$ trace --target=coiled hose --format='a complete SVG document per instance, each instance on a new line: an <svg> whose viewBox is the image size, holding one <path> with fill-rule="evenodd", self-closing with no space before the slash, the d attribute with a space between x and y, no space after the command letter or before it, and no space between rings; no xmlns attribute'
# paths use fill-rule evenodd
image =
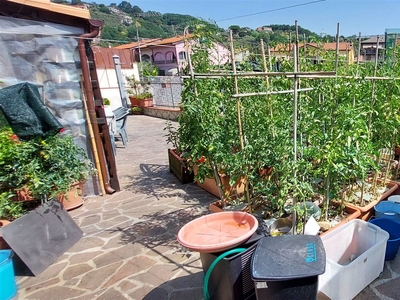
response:
<svg viewBox="0 0 400 300"><path fill-rule="evenodd" d="M229 255L237 253L240 253L248 249L244 248L235 248L237 249L232 249L228 251L223 253L216 258L213 262L208 269L204 278L204 280L203 291L205 300L210 300L209 292L208 290L209 278L211 274L212 271L217 263L222 259Z"/></svg>

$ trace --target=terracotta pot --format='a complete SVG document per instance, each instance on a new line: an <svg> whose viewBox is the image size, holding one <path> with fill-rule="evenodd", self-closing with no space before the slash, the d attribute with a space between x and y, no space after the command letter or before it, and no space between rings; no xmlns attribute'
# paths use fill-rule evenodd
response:
<svg viewBox="0 0 400 300"><path fill-rule="evenodd" d="M11 199L14 201L19 201L17 202L24 201L31 201L36 200L31 194L27 187L23 187L22 189L18 190L15 191L15 196Z"/></svg>
<svg viewBox="0 0 400 300"><path fill-rule="evenodd" d="M182 158L176 153L176 149L168 149L168 153L170 172L174 173L177 178L179 179L182 184L193 183L194 179L194 175L193 173L188 166L187 160L186 160Z"/></svg>
<svg viewBox="0 0 400 300"><path fill-rule="evenodd" d="M68 211L72 210L81 206L84 202L82 194L82 183L75 183L71 185L69 190L67 194L67 197L61 194L58 198L59 200L62 204L64 208Z"/></svg>
<svg viewBox="0 0 400 300"><path fill-rule="evenodd" d="M129 96L129 97L131 104L132 108L133 106L144 107L152 107L153 105L153 98L139 99L133 96Z"/></svg>
<svg viewBox="0 0 400 300"><path fill-rule="evenodd" d="M11 248L9 246L2 237L0 231L0 250L9 249ZM10 222L6 220L0 220L0 228L1 228L9 224Z"/></svg>
<svg viewBox="0 0 400 300"><path fill-rule="evenodd" d="M385 186L389 187L389 190L382 194L378 200L375 200L368 203L368 205L364 206L360 206L350 203L346 203L346 207L357 209L361 212L359 219L361 219L365 221L368 221L374 214L374 206L380 202L381 201L388 198L391 195L398 189L398 185L395 182L391 181L387 181Z"/></svg>

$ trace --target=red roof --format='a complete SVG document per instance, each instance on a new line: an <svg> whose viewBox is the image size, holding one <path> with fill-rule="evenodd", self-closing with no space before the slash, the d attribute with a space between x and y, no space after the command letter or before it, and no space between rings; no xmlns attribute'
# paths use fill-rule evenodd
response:
<svg viewBox="0 0 400 300"><path fill-rule="evenodd" d="M134 61L133 55L129 49L124 49L106 48L97 46L93 46L92 48L94 55L96 67L101 69L105 68L106 69L114 69L114 63L113 56L117 54L120 58L121 69L131 68Z"/></svg>
<svg viewBox="0 0 400 300"><path fill-rule="evenodd" d="M159 39L160 38L150 39L144 40L140 42L140 48L150 47L151 46L164 45L168 45L177 43L185 40L185 36L176 36L171 38ZM135 48L139 46L139 42L134 42L136 43L133 43L121 45L114 47L114 49L128 49ZM191 38L193 35L190 34L186 37Z"/></svg>

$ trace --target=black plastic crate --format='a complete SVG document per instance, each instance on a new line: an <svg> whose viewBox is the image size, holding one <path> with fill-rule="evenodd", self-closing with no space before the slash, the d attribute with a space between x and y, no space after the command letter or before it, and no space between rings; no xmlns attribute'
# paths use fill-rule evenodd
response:
<svg viewBox="0 0 400 300"><path fill-rule="evenodd" d="M220 260L215 266L210 275L208 287L210 299L215 300L256 300L254 282L251 276L251 264L252 256L256 248L258 242L263 236L256 234L254 234L247 242L235 248L244 248L248 249L240 253L228 256ZM208 269L215 259L224 252L218 253L200 253L204 274L206 274Z"/></svg>
<svg viewBox="0 0 400 300"><path fill-rule="evenodd" d="M326 257L324 247L319 236L303 235L286 235L288 236L269 237L265 237L260 240L253 255L251 268L252 272L252 278L255 283L257 300L267 299L276 300L313 300L317 298L318 288L318 276L325 272Z"/></svg>

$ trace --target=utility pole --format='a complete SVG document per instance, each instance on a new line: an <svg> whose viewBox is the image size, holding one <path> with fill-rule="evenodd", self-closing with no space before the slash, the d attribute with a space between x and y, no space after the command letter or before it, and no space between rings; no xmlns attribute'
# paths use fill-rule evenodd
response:
<svg viewBox="0 0 400 300"><path fill-rule="evenodd" d="M138 21L135 22L136 28L137 38L138 44L139 60L139 76L141 79L143 75L142 72L142 59L140 45L140 40L138 31L138 27L142 26L141 25Z"/></svg>

